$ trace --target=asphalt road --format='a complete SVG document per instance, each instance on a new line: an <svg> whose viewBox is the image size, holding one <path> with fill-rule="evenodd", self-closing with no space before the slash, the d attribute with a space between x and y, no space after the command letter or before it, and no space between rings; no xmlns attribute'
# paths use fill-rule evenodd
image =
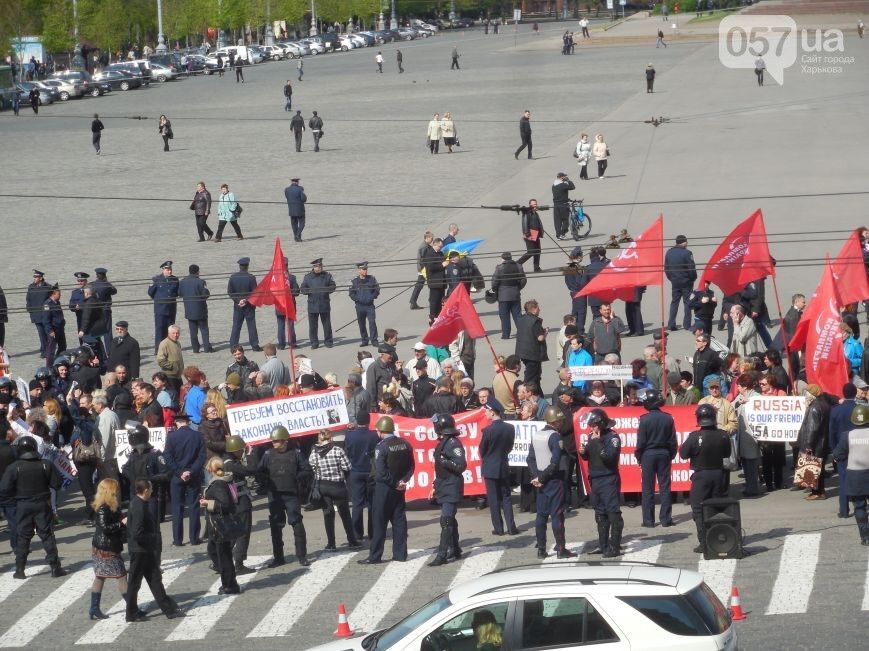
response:
<svg viewBox="0 0 869 651"><path fill-rule="evenodd" d="M212 289L211 328L219 353L195 355L187 349L184 358L219 380L230 359L226 345L231 313L224 286L237 258L248 255L259 276L271 260L275 235L281 236L293 270L304 274L310 260L322 256L342 286L352 277L352 263L367 258L380 282L397 283L380 297L378 324L400 330L402 357L425 330L425 314L406 310L416 245L428 227L440 235L455 220L463 238L485 238L477 261L490 274L501 251L522 249L516 217L476 206L550 199L549 186L559 170L577 178L571 152L579 131L605 133L613 155L609 179L582 183L573 195L585 198L596 224L589 244L627 227L635 235L663 212L666 241L683 232L700 263L728 230L758 207L764 209L784 309L792 292L812 293L825 252L835 255L849 231L863 221L864 190L867 109L864 41L846 39L846 52L857 60L840 75L805 75L791 68L784 84L758 88L750 71L728 70L718 62L716 45L676 42L664 51L642 46L578 48L575 57L561 57L557 25L542 34L452 35L401 45L406 73L396 74L393 45L383 46L386 72L376 74L373 49L306 59L304 82L295 83L294 108L321 113L327 134L317 155L307 132L302 154L293 151L282 95L283 82L294 77L294 63L271 63L247 69L243 86L228 76L193 79L44 108L39 117L0 115L3 150L16 153L5 169L1 192L23 195L5 199L1 278L11 308L21 308L33 266L68 288L76 271L106 266L119 289L114 315L127 320L146 351L152 339L151 308L144 290L163 259L173 259L180 277L195 262ZM9 551L0 552L0 646L153 648L204 648L215 644L302 649L331 638L338 603L346 603L353 627L392 623L462 577L533 560L533 520L520 515L521 537L493 540L487 514L464 508L459 517L464 547L475 551L466 562L432 570L423 564L437 542L437 514L422 507L411 514L410 548L420 550L415 562L359 569L352 555L320 556L324 536L318 512L306 516L313 563L305 572L293 565L252 575L241 597L219 598L202 548L166 549L165 579L191 617L178 623L156 616L148 624L126 627L107 585L104 603L114 616L98 626L86 621L91 531L66 525L58 533L63 559L75 573L60 581L40 574L22 584L11 582ZM782 492L743 503L743 526L752 555L738 562L699 567L722 594L738 584L749 619L738 626L744 648L859 648L869 600L867 557L852 522L835 519L835 499L806 504L798 493ZM226 181L246 208L241 222L246 240L199 244L188 205L200 178L215 194ZM698 568L688 507L678 505L676 529L642 531L637 510L625 509L633 558ZM549 243L542 261L548 272L531 278L523 297L540 299L546 324L556 328L571 303L557 270L565 256ZM356 358L358 339L350 301L339 291L332 301L339 345L313 355L316 369L344 374ZM36 365L36 335L23 313L12 312L6 333L16 375L30 377ZM453 155L431 156L424 147L425 126L433 112L452 111L463 146ZM309 198L307 241L293 244L281 190L292 176L300 176ZM514 160L518 119L524 108L532 110L536 161ZM267 561L270 551L264 502L259 501L251 564ZM590 510L569 517L567 539L578 549L595 531ZM176 135L172 152L163 154L155 123L161 112L171 117ZM106 125L100 158L90 148L89 122L96 111ZM644 303L647 328L659 323L658 290L650 287ZM275 338L275 322L268 308L258 316L261 343ZM643 72L650 60L658 70L655 94L646 95ZM479 310L490 333L497 332L497 313L481 302ZM680 332L671 338L675 355L689 353L690 338ZM72 522L81 497L68 494L62 515ZM488 384L488 363L480 350L477 385ZM449 51L458 42L462 70L449 71ZM626 340L625 358L635 357L646 340ZM111 197L104 200L37 198L30 195ZM672 121L656 128L642 122L655 115ZM512 353L512 342L496 341L497 352ZM150 356L144 360L143 375L155 370ZM38 544L30 564L41 562Z"/></svg>

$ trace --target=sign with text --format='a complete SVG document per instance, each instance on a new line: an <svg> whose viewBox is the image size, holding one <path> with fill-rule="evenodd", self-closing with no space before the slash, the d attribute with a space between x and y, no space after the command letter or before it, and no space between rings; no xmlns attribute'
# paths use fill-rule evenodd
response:
<svg viewBox="0 0 869 651"><path fill-rule="evenodd" d="M748 430L757 441L789 442L796 441L803 419L806 408L806 401L804 397L784 396L761 396L757 395L750 398L743 406L743 419Z"/></svg>
<svg viewBox="0 0 869 651"><path fill-rule="evenodd" d="M629 381L633 378L633 369L631 365L598 365L596 366L573 366L569 367L572 381L618 380Z"/></svg>
<svg viewBox="0 0 869 651"><path fill-rule="evenodd" d="M248 444L260 444L269 441L272 429L278 426L283 426L289 431L291 438L312 434L322 430L339 430L346 429L349 423L346 400L343 388L329 390L281 398L275 398L227 407L227 418L231 434L239 436Z"/></svg>
<svg viewBox="0 0 869 651"><path fill-rule="evenodd" d="M129 457L132 448L129 442L129 433L124 429L115 430L116 446L116 457L119 468L123 467ZM167 430L164 426L159 428L149 428L149 441L153 448L161 451L165 449L167 434Z"/></svg>
<svg viewBox="0 0 869 651"><path fill-rule="evenodd" d="M513 449L508 456L509 465L512 467L527 467L527 457L531 442L531 438L536 432L545 428L547 423L540 421L514 421L512 420L507 422L515 428L515 437Z"/></svg>

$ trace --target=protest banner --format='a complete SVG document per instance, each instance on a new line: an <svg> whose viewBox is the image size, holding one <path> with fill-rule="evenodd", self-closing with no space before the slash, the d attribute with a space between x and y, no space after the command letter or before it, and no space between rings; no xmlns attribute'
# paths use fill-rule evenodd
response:
<svg viewBox="0 0 869 651"><path fill-rule="evenodd" d="M525 467L527 464L527 457L531 442L531 438L536 432L545 428L547 423L540 421L512 421L505 421L514 426L516 434L512 451L508 454L508 462L511 467Z"/></svg>
<svg viewBox="0 0 869 651"><path fill-rule="evenodd" d="M757 441L788 442L796 442L806 408L806 401L804 397L784 396L757 396L750 397L743 407L743 418L747 428Z"/></svg>
<svg viewBox="0 0 869 651"><path fill-rule="evenodd" d="M616 425L612 428L620 437L622 446L619 471L621 482L621 491L637 493L642 492L641 468L634 454L637 440L637 432L640 417L647 412L643 407L619 407L605 409L609 418L616 421ZM677 445L680 446L689 433L697 429L695 413L696 406L665 406L660 410L674 417L677 436ZM671 476L671 491L690 491L690 464L677 454L672 463ZM577 449L586 444L590 433L587 421L591 408L584 408L574 413L574 427ZM589 490L588 463L580 458L580 466L586 490Z"/></svg>
<svg viewBox="0 0 869 651"><path fill-rule="evenodd" d="M284 426L293 438L308 435L324 430L342 430L347 428L349 421L345 396L342 388L328 390L280 398L275 398L241 404L227 407L227 417L231 434L239 436L248 444L254 445L269 442L272 429L278 426Z"/></svg>
<svg viewBox="0 0 869 651"><path fill-rule="evenodd" d="M118 468L122 467L128 459L132 448L129 442L129 435L126 429L115 430L116 446L116 456ZM153 448L161 451L165 449L167 434L167 430L164 426L157 428L149 428L149 441Z"/></svg>
<svg viewBox="0 0 869 651"><path fill-rule="evenodd" d="M593 381L598 380L605 381L609 380L630 381L633 376L633 367L630 365L600 365L596 366L573 366L569 367L572 381Z"/></svg>
<svg viewBox="0 0 869 651"><path fill-rule="evenodd" d="M77 475L77 471L70 459L71 453L71 446L65 446L62 450L52 445L44 445L41 452L42 458L52 464L61 476L65 488Z"/></svg>

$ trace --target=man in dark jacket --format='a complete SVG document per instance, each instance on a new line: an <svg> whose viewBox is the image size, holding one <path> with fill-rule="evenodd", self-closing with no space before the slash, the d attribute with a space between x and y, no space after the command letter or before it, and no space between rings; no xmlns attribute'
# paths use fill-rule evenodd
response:
<svg viewBox="0 0 869 651"><path fill-rule="evenodd" d="M604 268L608 266L610 261L606 256L606 250L602 245L591 249L589 256L589 263L583 269L583 287L592 281ZM592 320L600 315L600 306L604 303L603 299L593 296L589 296L587 302L587 307L591 310L592 316ZM582 334L585 330L586 311L580 303L577 318L577 327Z"/></svg>
<svg viewBox="0 0 869 651"><path fill-rule="evenodd" d="M95 270L96 278L91 284L93 288L94 295L102 306L104 321L106 328L105 334L103 336L103 343L106 354L110 354L111 348L111 334L110 329L112 322L112 296L117 295L117 290L107 278L108 269L98 266Z"/></svg>
<svg viewBox="0 0 869 651"><path fill-rule="evenodd" d="M351 468L348 479L348 488L352 505L351 520L357 540L362 540L366 529L363 522L364 509L368 508L367 529L370 540L372 532L372 522L371 501L374 485L371 469L375 449L379 440L376 432L370 429L370 412L358 412L355 419L356 425L350 428L345 435L345 451L349 460Z"/></svg>
<svg viewBox="0 0 869 651"><path fill-rule="evenodd" d="M692 292L689 298L689 307L694 311L695 327L696 331L697 323L701 324L705 333L711 335L712 329L712 323L717 305L717 299L714 292L710 286L712 284L707 281L702 289L698 289Z"/></svg>
<svg viewBox="0 0 869 651"><path fill-rule="evenodd" d="M119 365L124 366L127 370L128 376L130 379L139 377L141 357L140 345L136 339L129 335L128 329L129 325L127 321L122 320L115 323L115 336L112 341L111 351L107 365L108 368L113 369Z"/></svg>
<svg viewBox="0 0 869 651"><path fill-rule="evenodd" d="M304 278L300 286L300 293L308 297L307 302L309 329L309 336L312 348L316 350L319 346L318 320L322 322L325 346L330 349L333 345L333 334L331 324L331 311L330 294L336 290L336 284L331 274L323 270L323 258L317 258L311 262L312 270Z"/></svg>
<svg viewBox="0 0 869 651"><path fill-rule="evenodd" d="M44 273L34 268L33 273L33 278L34 282L28 285L26 296L26 308L29 314L31 322L36 328L40 344L39 352L41 357L45 355L46 342L43 327L42 329L43 309L45 301L49 296L53 287L45 282Z"/></svg>
<svg viewBox="0 0 869 651"><path fill-rule="evenodd" d="M301 152L302 135L305 129L305 121L301 114L301 111L297 110L290 122L290 128L293 133L296 148L296 152Z"/></svg>
<svg viewBox="0 0 869 651"><path fill-rule="evenodd" d="M179 280L172 272L172 261L167 260L161 266L162 273L153 277L147 293L152 298L154 305L155 331L155 353L159 347L159 345L167 336L169 326L175 323Z"/></svg>
<svg viewBox="0 0 869 651"><path fill-rule="evenodd" d="M319 143L323 133L323 120L318 115L317 111L313 111L312 117L309 121L308 125L311 130L314 141L314 151L319 153Z"/></svg>
<svg viewBox="0 0 869 651"><path fill-rule="evenodd" d="M81 306L82 317L81 326L78 336L82 341L90 346L100 359L102 363L106 363L106 356L103 347L103 337L108 331L108 324L104 318L103 307L95 295L92 285L86 285L83 291L84 301Z"/></svg>
<svg viewBox="0 0 869 651"><path fill-rule="evenodd" d="M189 275L179 281L178 295L183 299L185 317L188 321L191 343L194 353L198 353L200 349L199 333L202 333L202 344L206 353L214 352L209 339L208 311L207 300L210 294L205 281L199 277L200 267L192 263L189 267Z"/></svg>
<svg viewBox="0 0 869 651"><path fill-rule="evenodd" d="M671 463L677 452L677 441L675 425L673 417L659 410L665 403L663 396L658 390L647 390L643 405L648 412L639 418L635 456L641 466L642 476L642 527L653 528L655 525L654 508L654 487L657 478L660 495L660 520L663 527L673 526L672 513L672 498L670 490L671 478Z"/></svg>
<svg viewBox="0 0 869 651"><path fill-rule="evenodd" d="M801 294L794 294L792 297L792 302L791 306L783 318L782 323L782 329L789 342L792 339L796 329L797 325L801 319L806 303L805 295ZM799 354L798 350L790 353L788 358L792 377L797 377L800 369Z"/></svg>
<svg viewBox="0 0 869 651"><path fill-rule="evenodd" d="M515 355L519 357L525 366L524 383L533 382L540 385L542 370L542 363L548 360L546 341L548 329L543 327L543 320L539 317L540 307L536 300L525 301L525 314L521 316L517 323L517 331Z"/></svg>
<svg viewBox="0 0 869 651"><path fill-rule="evenodd" d="M45 355L45 363L49 366L53 365L56 353L66 350L65 321L62 305L60 303L60 297L61 293L59 287L55 285L43 305L43 327L47 345Z"/></svg>
<svg viewBox="0 0 869 651"><path fill-rule="evenodd" d="M519 127L521 142L521 146L515 151L514 158L518 160L519 155L527 146L528 152L527 159L532 160L532 141L531 136L532 132L530 123L531 113L529 110L525 110L519 122Z"/></svg>
<svg viewBox="0 0 869 651"><path fill-rule="evenodd" d="M73 312L76 318L76 333L81 330L81 306L84 301L84 295L83 291L85 286L88 282L90 275L86 272L75 272L74 275L76 279L76 288L72 289L70 293L68 305L71 312ZM2 345L2 338L0 338L0 345Z"/></svg>
<svg viewBox="0 0 869 651"><path fill-rule="evenodd" d="M197 185L195 194L189 209L194 210L197 233L200 242L205 241L205 235L209 241L213 236L213 231L207 226L207 220L210 215L212 200L210 193L207 189L204 182L200 181Z"/></svg>
<svg viewBox="0 0 869 651"><path fill-rule="evenodd" d="M831 405L838 403L838 398L822 392L818 385L812 384L807 387L807 391L815 397L808 405L798 434L797 445L801 453L807 453L820 458L823 467L825 458L829 452L829 430ZM817 486L804 498L810 501L826 499L824 474L822 471L817 480Z"/></svg>
<svg viewBox="0 0 869 651"><path fill-rule="evenodd" d="M417 302L420 294L426 283L426 278L423 272L425 265L424 260L427 256L427 252L433 242L434 236L431 231L425 231L422 242L418 248L417 255L417 268L418 274L412 293L410 300L411 309L422 309Z"/></svg>
<svg viewBox="0 0 869 651"><path fill-rule="evenodd" d="M574 190L576 185L567 177L566 173L560 172L553 184L552 189L554 226L557 240L566 239L569 225L569 213L570 209L569 200L569 191Z"/></svg>
<svg viewBox="0 0 869 651"><path fill-rule="evenodd" d="M257 280L248 270L250 259L245 257L238 259L239 270L231 275L228 282L227 293L233 302L233 320L230 341L231 346L238 345L242 323L246 322L251 350L260 351L256 321L256 306L249 303L247 299L257 286Z"/></svg>
<svg viewBox="0 0 869 651"><path fill-rule="evenodd" d="M841 480L844 486L840 485L840 491L844 489L853 505L854 514L863 546L869 546L869 516L867 516L867 502L869 502L869 437L866 429L869 424L869 407L859 404L852 410L851 423L855 427L843 435L833 452L833 456L838 466L847 467L846 477Z"/></svg>
<svg viewBox="0 0 869 651"><path fill-rule="evenodd" d="M288 211L295 242L302 242L302 232L305 227L305 205L307 198L304 192L304 188L299 185L299 178L291 178L291 185L286 188L284 192L288 207ZM301 135L298 136L300 141Z"/></svg>
<svg viewBox="0 0 869 651"><path fill-rule="evenodd" d="M533 257L533 272L541 272L540 262L541 252L541 241L544 233L543 224L537 211L538 203L536 199L530 199L528 208L522 210L521 226L523 238L526 246L526 253L517 260L519 265L522 265Z"/></svg>
<svg viewBox="0 0 869 651"><path fill-rule="evenodd" d="M504 411L503 405L492 396L489 396L485 405L486 415L493 422L483 430L479 448L482 475L485 481L486 492L493 528L492 534L498 536L506 534L517 535L519 532L515 525L511 500L510 469L508 457L513 448L515 437L515 428L501 419Z"/></svg>
<svg viewBox="0 0 869 651"><path fill-rule="evenodd" d="M842 390L843 400L831 408L829 431L829 447L834 450L838 447L843 438L848 438L848 433L852 428L851 416L857 404L856 400L857 388L853 383L849 382L844 385ZM837 460L836 465L836 470L839 477L839 501L838 518L849 518L848 495L846 488L847 483L847 467ZM837 455L833 454L834 461Z"/></svg>
<svg viewBox="0 0 869 651"><path fill-rule="evenodd" d="M435 392L436 384L434 380L428 376L427 370L428 362L424 359L419 359L414 366L414 371L418 377L412 383L411 388L413 399L413 406L414 414L418 417L422 417L423 406L426 402Z"/></svg>
<svg viewBox="0 0 869 651"><path fill-rule="evenodd" d="M704 332L695 336L695 351L693 357L693 376L694 384L699 387L703 388L703 381L706 376L719 371L721 361L718 353L711 348L709 344L710 340L710 335Z"/></svg>
<svg viewBox="0 0 869 651"><path fill-rule="evenodd" d="M772 348L773 343L767 327L770 323L769 311L765 299L765 278L747 284L743 291L748 299L746 313L753 319L758 334L767 349Z"/></svg>
<svg viewBox="0 0 869 651"><path fill-rule="evenodd" d="M440 313L447 285L445 269L448 263L441 252L443 247L443 239L435 238L423 254L422 267L425 271L429 292L429 325L431 325Z"/></svg>
<svg viewBox="0 0 869 651"><path fill-rule="evenodd" d="M233 373L238 375L241 383L240 388L246 388L253 385L256 374L259 370L257 363L246 358L242 345L231 346L231 351L234 361L227 367L225 375L227 377Z"/></svg>
<svg viewBox="0 0 869 651"><path fill-rule="evenodd" d="M664 263L665 273L672 286L672 297L669 314L668 328L672 331L677 330L676 319L680 301L683 305L683 327L688 330L693 322L689 308L689 300L694 282L697 278L696 268L692 253L687 248L688 238L683 235L677 235L675 245L666 254Z"/></svg>
<svg viewBox="0 0 869 651"><path fill-rule="evenodd" d="M452 392L452 380L448 377L444 376L439 379L434 392L422 405L421 409L416 409L416 414L417 418L428 418L432 417L436 414L454 414L462 411L460 404L457 398Z"/></svg>
<svg viewBox="0 0 869 651"><path fill-rule="evenodd" d="M368 261L356 263L358 276L351 281L349 292L350 299L354 302L361 339L361 346L373 345L378 346L378 334L374 301L379 297L380 289L376 277L368 275Z"/></svg>
<svg viewBox="0 0 869 651"><path fill-rule="evenodd" d="M495 295L497 300L502 332L501 339L509 339L511 335L511 316L514 324L517 324L521 314L521 292L527 283L527 279L522 268L517 262L513 261L511 252L507 251L501 254L502 262L496 266L491 281L491 290Z"/></svg>
<svg viewBox="0 0 869 651"><path fill-rule="evenodd" d="M464 447L458 438L459 434L453 416L448 413L434 413L431 418L439 441L434 451L435 480L431 492L441 509L440 523L441 527L441 536L436 558L427 565L434 567L445 564L452 559L461 559L462 553L459 544L458 524L456 519L457 507L463 498L464 478L463 473L467 466Z"/></svg>
<svg viewBox="0 0 869 651"><path fill-rule="evenodd" d="M366 371L366 388L369 395L371 405L376 405L380 396L383 386L391 383L395 366L396 351L393 347L382 342L378 347L378 359L371 363Z"/></svg>
<svg viewBox="0 0 869 651"><path fill-rule="evenodd" d="M182 547L184 526L183 518L185 505L189 508L189 538L191 545L200 545L200 508L198 499L203 483L206 448L200 433L189 427L189 416L183 412L176 414L176 429L167 440L164 456L171 472L170 488L172 507L173 546Z"/></svg>

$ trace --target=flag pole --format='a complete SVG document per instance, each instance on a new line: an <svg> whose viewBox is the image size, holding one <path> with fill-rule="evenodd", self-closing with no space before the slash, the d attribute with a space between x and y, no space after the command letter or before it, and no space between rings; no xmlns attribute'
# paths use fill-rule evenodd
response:
<svg viewBox="0 0 869 651"><path fill-rule="evenodd" d="M286 338L289 343L290 370L291 380L291 384L295 385L296 383L295 361L294 352L294 346L290 334L290 320L288 315L285 315L285 322Z"/></svg>
<svg viewBox="0 0 869 651"><path fill-rule="evenodd" d="M511 387L508 382L502 366L498 361L498 357L490 340L488 334L485 334L484 337L493 356L493 359L504 382L506 386L510 391L514 406L516 409L518 417L519 411L519 405L515 395ZM494 393L494 386L493 391Z"/></svg>
<svg viewBox="0 0 869 651"><path fill-rule="evenodd" d="M661 337L662 357L662 375L661 388L663 397L666 401L668 384L667 353L666 327L665 306L664 282L665 274L665 257L663 241L663 217L661 214L662 224L662 239L660 243L661 260L660 265L661 280L660 285L661 289L660 294Z"/></svg>
<svg viewBox="0 0 869 651"><path fill-rule="evenodd" d="M785 355L788 361L788 373L792 394L795 394L796 369L792 367L790 352L788 349L788 335L784 326L782 310L778 288L777 289L776 275L771 275L780 323L780 331L783 343Z"/></svg>

